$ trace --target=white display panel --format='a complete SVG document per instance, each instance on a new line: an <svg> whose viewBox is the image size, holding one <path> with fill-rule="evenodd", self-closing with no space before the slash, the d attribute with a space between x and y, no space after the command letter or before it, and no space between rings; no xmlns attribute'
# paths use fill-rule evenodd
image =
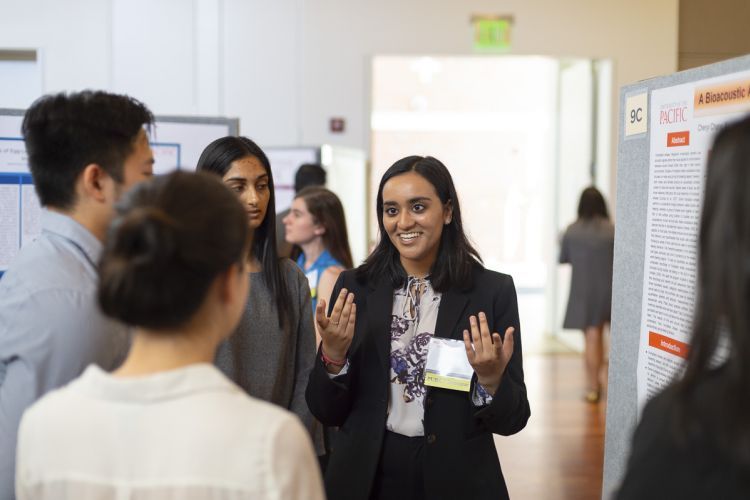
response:
<svg viewBox="0 0 750 500"><path fill-rule="evenodd" d="M302 164L309 163L320 163L320 151L318 147L271 147L264 150L270 162L274 181L276 212L279 213L289 208L294 197L294 179L296 171Z"/></svg>
<svg viewBox="0 0 750 500"><path fill-rule="evenodd" d="M327 172L327 187L338 195L344 208L349 242L355 267L362 263L368 254L367 239L367 227L368 201L366 157L364 151L336 146L323 146L321 150L322 163Z"/></svg>
<svg viewBox="0 0 750 500"><path fill-rule="evenodd" d="M203 118L157 117L155 126L151 134L151 143L156 162L154 168L155 173L165 173L172 170L177 166L182 169L191 170L195 169L201 154L207 145L216 139L230 135L237 135L239 126L237 119Z"/></svg>

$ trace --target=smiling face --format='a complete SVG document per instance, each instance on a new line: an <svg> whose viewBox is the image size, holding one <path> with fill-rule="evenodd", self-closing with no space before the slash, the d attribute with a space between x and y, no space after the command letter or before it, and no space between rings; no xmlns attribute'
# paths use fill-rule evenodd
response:
<svg viewBox="0 0 750 500"><path fill-rule="evenodd" d="M402 266L409 275L422 277L428 274L437 257L444 225L450 223L452 215L450 204L443 204L432 184L419 174L412 171L392 177L385 184L382 191L383 207L382 221L386 234L399 253Z"/></svg>
<svg viewBox="0 0 750 500"><path fill-rule="evenodd" d="M231 163L230 168L223 177L223 181L232 191L236 193L247 213L250 230L256 230L262 223L265 218L270 198L269 176L262 164L258 159L252 156L247 156Z"/></svg>
<svg viewBox="0 0 750 500"><path fill-rule="evenodd" d="M304 199L299 196L292 201L289 214L284 217L283 221L285 228L285 237L287 242L298 245L303 245L321 237L325 231L323 227L318 223L308 209Z"/></svg>

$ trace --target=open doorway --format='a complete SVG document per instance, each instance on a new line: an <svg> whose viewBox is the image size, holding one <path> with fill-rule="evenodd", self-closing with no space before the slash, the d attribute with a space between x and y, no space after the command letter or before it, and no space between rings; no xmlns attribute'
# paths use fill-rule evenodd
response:
<svg viewBox="0 0 750 500"><path fill-rule="evenodd" d="M565 226L575 218L577 198L581 190L595 181L604 193L609 193L609 156L611 64L605 61L563 60L545 57L495 56L436 57L377 56L373 61L371 136L371 197L374 201L380 177L395 160L411 154L435 156L445 163L452 173L460 197L466 229L488 268L512 275L516 284L525 351L546 351L552 339L560 339L561 306L567 298L568 275L557 266L558 238ZM377 225L373 219L370 224L372 241L377 237Z"/></svg>

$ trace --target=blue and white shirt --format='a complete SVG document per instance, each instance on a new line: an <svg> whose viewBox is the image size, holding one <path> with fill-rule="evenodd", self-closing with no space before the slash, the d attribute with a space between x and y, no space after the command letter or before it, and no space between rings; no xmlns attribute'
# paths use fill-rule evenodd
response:
<svg viewBox="0 0 750 500"><path fill-rule="evenodd" d="M126 327L105 317L100 310L96 299L97 279L97 265L102 249L102 243L84 227L70 217L44 209L41 221L42 231L35 241L22 248L0 281L0 451L0 498L13 498L15 449L19 421L24 410L44 394L69 382L80 375L89 364L94 363L107 370L113 369L123 359L128 347L128 331Z"/></svg>
<svg viewBox="0 0 750 500"><path fill-rule="evenodd" d="M343 268L343 265L330 254L328 250L324 250L312 264L306 269L305 267L306 263L304 253L301 253L297 259L296 263L303 271L308 280L309 286L311 293L313 316L317 305L318 295L318 286L321 278L326 269L333 266ZM330 297L324 297L327 302Z"/></svg>

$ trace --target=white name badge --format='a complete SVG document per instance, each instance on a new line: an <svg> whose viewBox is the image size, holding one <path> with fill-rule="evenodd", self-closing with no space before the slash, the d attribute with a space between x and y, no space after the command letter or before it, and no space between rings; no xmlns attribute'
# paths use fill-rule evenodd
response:
<svg viewBox="0 0 750 500"><path fill-rule="evenodd" d="M467 359L464 341L436 337L432 336L429 343L425 371L425 385L447 389L469 392L471 381L474 371Z"/></svg>

